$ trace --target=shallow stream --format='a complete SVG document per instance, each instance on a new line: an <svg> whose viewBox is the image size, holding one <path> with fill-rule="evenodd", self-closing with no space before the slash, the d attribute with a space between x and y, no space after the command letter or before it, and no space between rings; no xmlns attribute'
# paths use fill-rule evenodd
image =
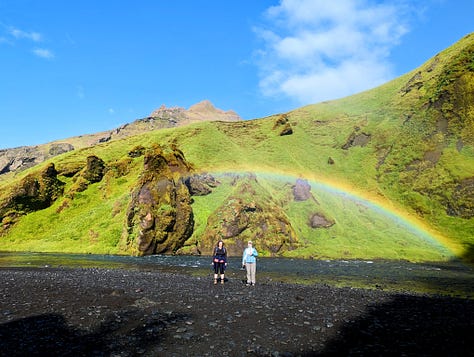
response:
<svg viewBox="0 0 474 357"><path fill-rule="evenodd" d="M378 260L372 261L350 260L311 260L280 258L259 258L257 264L257 280L261 282L281 282L310 284L321 283L337 286L371 288L397 292L411 292L437 294L474 298L474 268L457 261L425 263L413 263L405 261L388 261ZM183 273L205 278L211 276L211 258L204 256L175 256L161 255L141 257L102 255L75 254L33 253L0 252L0 268L83 268L128 269L148 271L161 271ZM245 271L241 269L241 259L231 256L225 276L232 280L245 280Z"/></svg>

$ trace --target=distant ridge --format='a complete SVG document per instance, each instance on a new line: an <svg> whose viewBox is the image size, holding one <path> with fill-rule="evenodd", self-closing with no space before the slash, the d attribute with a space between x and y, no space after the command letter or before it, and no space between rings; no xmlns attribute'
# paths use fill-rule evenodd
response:
<svg viewBox="0 0 474 357"><path fill-rule="evenodd" d="M163 119L170 118L175 125L170 126L180 126L202 121L239 121L243 119L233 110L225 111L214 107L214 105L208 100L204 100L193 105L187 110L183 108L179 107L168 108L164 105L152 112L149 118Z"/></svg>
<svg viewBox="0 0 474 357"><path fill-rule="evenodd" d="M102 143L117 139L121 139L146 132L167 128L178 127L204 121L229 121L233 122L243 120L234 110L225 111L217 108L207 99L193 105L187 110L181 107L171 107L169 108L164 105L152 112L148 117L139 119L111 130L97 133L82 135L35 146L26 146L0 150L0 176L12 172L18 172L34 166L54 156L76 149L93 146Z"/></svg>

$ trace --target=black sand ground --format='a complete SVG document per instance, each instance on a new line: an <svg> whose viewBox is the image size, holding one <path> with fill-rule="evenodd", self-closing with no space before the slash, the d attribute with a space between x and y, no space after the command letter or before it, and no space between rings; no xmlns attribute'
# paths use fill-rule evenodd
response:
<svg viewBox="0 0 474 357"><path fill-rule="evenodd" d="M395 295L382 291L332 287L325 285L307 286L266 281L247 288L241 281L231 278L226 284L214 286L208 277L191 276L153 271L94 269L0 269L0 356L306 356L321 355L348 356L463 356L474 355L474 300L404 293Z"/></svg>

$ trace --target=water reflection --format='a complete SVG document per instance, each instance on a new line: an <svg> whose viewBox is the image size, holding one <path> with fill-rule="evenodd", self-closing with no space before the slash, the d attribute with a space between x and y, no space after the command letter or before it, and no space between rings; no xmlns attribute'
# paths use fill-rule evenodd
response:
<svg viewBox="0 0 474 357"><path fill-rule="evenodd" d="M274 281L304 283L324 283L341 286L373 288L388 290L405 290L456 295L474 298L474 272L473 268L456 261L435 263L412 263L404 261L309 260L282 258L259 258L258 263L258 278L262 281ZM204 256L173 256L161 255L141 257L102 255L73 254L35 253L22 253L0 252L0 268L95 268L177 272L204 276L208 275L211 269L211 258ZM238 257L230 257L227 272L228 276L235 279L244 279L245 273L240 270L242 260Z"/></svg>

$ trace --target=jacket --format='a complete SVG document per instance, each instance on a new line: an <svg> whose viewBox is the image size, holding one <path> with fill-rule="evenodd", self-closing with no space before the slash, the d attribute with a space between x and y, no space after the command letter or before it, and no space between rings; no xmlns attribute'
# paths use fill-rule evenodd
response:
<svg viewBox="0 0 474 357"><path fill-rule="evenodd" d="M216 246L214 249L213 260L213 262L218 263L226 263L227 261L227 252L225 247L224 246L221 250L220 248Z"/></svg>
<svg viewBox="0 0 474 357"><path fill-rule="evenodd" d="M254 263L256 262L256 258L254 257L258 256L258 253L256 249L252 247L252 248L248 248L244 249L242 260L242 265L244 265L248 263ZM249 249L251 250L251 255L249 256L248 257L247 253Z"/></svg>

